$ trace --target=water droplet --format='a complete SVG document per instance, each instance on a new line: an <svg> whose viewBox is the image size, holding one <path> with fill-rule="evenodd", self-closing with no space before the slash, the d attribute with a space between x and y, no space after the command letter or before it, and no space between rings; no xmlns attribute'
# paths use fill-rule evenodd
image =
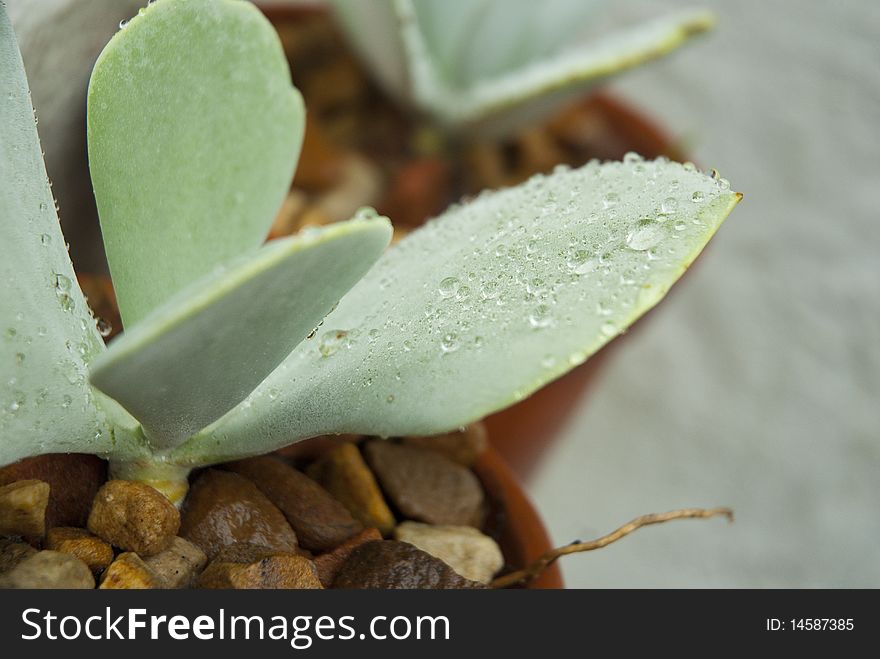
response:
<svg viewBox="0 0 880 659"><path fill-rule="evenodd" d="M481 296L485 299L492 299L497 297L498 293L498 286L497 282L493 280L485 281L481 286Z"/></svg>
<svg viewBox="0 0 880 659"><path fill-rule="evenodd" d="M96 320L96 327L98 332L101 337L105 338L109 336L112 332L112 324L108 321L102 318L98 317Z"/></svg>
<svg viewBox="0 0 880 659"><path fill-rule="evenodd" d="M548 369L554 367L557 361L556 357L550 354L547 354L542 358L541 363L542 367Z"/></svg>
<svg viewBox="0 0 880 659"><path fill-rule="evenodd" d="M48 234L41 234L40 239L41 244L46 245L52 244L51 243L51 236Z"/></svg>
<svg viewBox="0 0 880 659"><path fill-rule="evenodd" d="M496 257L504 257L507 253L507 249L506 245L502 244L498 244L495 248L494 253Z"/></svg>
<svg viewBox="0 0 880 659"><path fill-rule="evenodd" d="M605 337L609 337L613 336L616 332L616 328L614 324L610 322L606 322L601 325L600 331Z"/></svg>
<svg viewBox="0 0 880 659"><path fill-rule="evenodd" d="M366 206L358 209L354 214L353 219L360 220L372 220L380 217L377 211L371 207Z"/></svg>
<svg viewBox="0 0 880 659"><path fill-rule="evenodd" d="M412 350L412 345L410 341L406 339L403 343L403 348L405 352L408 352Z"/></svg>
<svg viewBox="0 0 880 659"><path fill-rule="evenodd" d="M389 404L394 402L395 398L393 394L389 394L386 399L386 402L389 403Z"/></svg>
<svg viewBox="0 0 880 659"><path fill-rule="evenodd" d="M119 28L122 29L126 28L129 23L130 19L124 19L119 22Z"/></svg>
<svg viewBox="0 0 880 659"><path fill-rule="evenodd" d="M474 339L474 347L478 349L482 348L484 344L484 338L481 336L476 336Z"/></svg>
<svg viewBox="0 0 880 659"><path fill-rule="evenodd" d="M56 291L66 292L70 291L71 287L71 280L67 277L61 274L55 273L53 276L52 281Z"/></svg>
<svg viewBox="0 0 880 659"><path fill-rule="evenodd" d="M629 164L633 164L643 162L642 156L635 152L631 151L625 154L623 158L623 162Z"/></svg>
<svg viewBox="0 0 880 659"><path fill-rule="evenodd" d="M703 201L704 200L704 196L702 192L700 191L694 191L691 198L694 203L699 203Z"/></svg>
<svg viewBox="0 0 880 659"><path fill-rule="evenodd" d="M553 320L550 309L547 305L542 304L536 307L530 314L528 319L531 326L536 329L546 328L551 325Z"/></svg>
<svg viewBox="0 0 880 659"><path fill-rule="evenodd" d="M65 409L69 408L72 404L73 401L70 395L64 395L62 401L61 407Z"/></svg>
<svg viewBox="0 0 880 659"><path fill-rule="evenodd" d="M465 285L461 285L456 293L455 298L458 301L462 301L467 299L470 295L471 291L469 287Z"/></svg>
<svg viewBox="0 0 880 659"><path fill-rule="evenodd" d="M695 172L697 168L696 167L694 163L689 161L685 161L682 166L685 171L690 172Z"/></svg>
<svg viewBox="0 0 880 659"><path fill-rule="evenodd" d="M319 341L318 350L323 357L328 357L336 353L343 344L346 339L348 332L344 330L330 330L323 334Z"/></svg>
<svg viewBox="0 0 880 659"><path fill-rule="evenodd" d="M380 334L380 330L373 328L368 333L368 339L372 342L376 341L379 338Z"/></svg>
<svg viewBox="0 0 880 659"><path fill-rule="evenodd" d="M626 244L629 248L637 251L641 251L649 249L659 243L663 237L663 232L659 227L653 226L647 226L632 233L627 236Z"/></svg>
<svg viewBox="0 0 880 659"><path fill-rule="evenodd" d="M444 353L450 353L456 351L460 346L457 334L453 333L448 333L443 336L441 343L441 348Z"/></svg>
<svg viewBox="0 0 880 659"><path fill-rule="evenodd" d="M446 298L454 296L458 290L459 286L459 280L454 277L445 277L440 283L438 290L441 297Z"/></svg>
<svg viewBox="0 0 880 659"><path fill-rule="evenodd" d="M668 197L661 202L660 213L664 215L669 215L675 213L678 209L678 201L672 197Z"/></svg>
<svg viewBox="0 0 880 659"><path fill-rule="evenodd" d="M529 294L538 296L547 291L547 286L544 280L538 277L537 277L530 280L527 285L527 291Z"/></svg>
<svg viewBox="0 0 880 659"><path fill-rule="evenodd" d="M603 204L606 209L610 208L616 205L619 201L619 195L615 193L611 192L605 195L603 199Z"/></svg>
<svg viewBox="0 0 880 659"><path fill-rule="evenodd" d="M278 389L273 387L268 390L268 395L269 399L273 401L277 399L279 397L280 393Z"/></svg>
<svg viewBox="0 0 880 659"><path fill-rule="evenodd" d="M586 274L595 269L595 261L591 258L591 254L586 250L574 250L567 259L566 264L568 268L578 275Z"/></svg>

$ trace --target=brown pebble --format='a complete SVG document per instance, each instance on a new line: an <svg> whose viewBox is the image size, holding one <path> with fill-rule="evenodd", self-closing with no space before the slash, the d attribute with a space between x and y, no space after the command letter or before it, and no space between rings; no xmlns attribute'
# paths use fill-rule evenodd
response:
<svg viewBox="0 0 880 659"><path fill-rule="evenodd" d="M390 535L394 528L396 521L384 498L375 478L355 445L350 443L341 445L329 451L309 467L308 474L317 481L336 499L340 502L366 527L375 527L384 535Z"/></svg>
<svg viewBox="0 0 880 659"><path fill-rule="evenodd" d="M462 525L480 527L485 516L484 495L480 482L470 470L433 451L414 446L393 443L383 440L372 440L365 447L365 456L390 500L405 517L432 524Z"/></svg>
<svg viewBox="0 0 880 659"><path fill-rule="evenodd" d="M99 589L155 589L164 587L161 581L146 564L142 558L133 552L126 552L119 555L105 571L100 582Z"/></svg>
<svg viewBox="0 0 880 659"><path fill-rule="evenodd" d="M317 556L314 560L321 583L327 588L331 586L339 570L349 557L355 548L366 542L382 540L382 536L377 528L368 528L349 539L331 551Z"/></svg>
<svg viewBox="0 0 880 659"><path fill-rule="evenodd" d="M466 579L458 574L444 562L407 543L387 540L364 543L355 548L336 576L333 587L344 589L469 589L486 588L483 584Z"/></svg>
<svg viewBox="0 0 880 659"><path fill-rule="evenodd" d="M399 525L395 530L395 539L411 544L448 564L459 574L468 579L488 584L497 572L504 566L504 558L500 548L494 540L473 527L430 525L409 521Z"/></svg>
<svg viewBox="0 0 880 659"><path fill-rule="evenodd" d="M485 425L481 422L477 422L457 431L435 436L410 436L403 439L405 444L416 446L438 452L453 461L466 467L472 467L478 458L488 448L488 439Z"/></svg>
<svg viewBox="0 0 880 659"><path fill-rule="evenodd" d="M312 561L301 555L275 551L269 548L246 543L240 543L226 548L219 553L198 578L197 587L215 589L322 589L315 565Z"/></svg>
<svg viewBox="0 0 880 659"><path fill-rule="evenodd" d="M0 574L7 572L24 560L38 551L28 544L11 538L0 538Z"/></svg>
<svg viewBox="0 0 880 659"><path fill-rule="evenodd" d="M127 551L133 551L142 556L150 556L168 548L180 525L180 514L173 504L157 490L146 484L134 481L112 480L104 484L95 496L87 527L91 532L115 546Z"/></svg>
<svg viewBox="0 0 880 659"><path fill-rule="evenodd" d="M163 588L174 589L186 588L190 587L204 567L207 562L206 554L196 545L181 537L175 537L169 548L153 556L145 558L144 562L147 566L160 580Z"/></svg>
<svg viewBox="0 0 880 659"><path fill-rule="evenodd" d="M45 515L49 497L50 487L47 483L37 480L22 480L0 487L0 535L11 536L20 536L31 539L41 539L45 532Z"/></svg>
<svg viewBox="0 0 880 659"><path fill-rule="evenodd" d="M115 557L112 547L106 542L84 529L73 527L56 527L48 531L46 535L45 548L72 555L86 563L94 574L98 574L108 567Z"/></svg>
<svg viewBox="0 0 880 659"><path fill-rule="evenodd" d="M90 569L84 562L69 554L48 550L44 550L33 554L20 562L11 570L0 576L0 588L33 589L93 589L95 585L94 578Z"/></svg>
<svg viewBox="0 0 880 659"><path fill-rule="evenodd" d="M106 462L92 455L76 454L48 454L25 459L0 468L0 486L19 480L35 479L44 481L50 485L49 501L46 512L46 529L60 526L85 527L94 497L100 487L106 480Z"/></svg>
<svg viewBox="0 0 880 659"><path fill-rule="evenodd" d="M296 552L298 543L296 534L279 509L248 479L231 472L210 469L203 472L194 483L184 505L180 535L196 545L211 559L223 548L238 542L246 542L266 546L278 551Z"/></svg>
<svg viewBox="0 0 880 659"><path fill-rule="evenodd" d="M266 457L258 457L227 464L226 467L250 480L280 509L294 530L301 546L306 549L316 552L326 551L340 544L363 528L362 524L356 520L346 508L317 483L304 474L277 459Z"/></svg>

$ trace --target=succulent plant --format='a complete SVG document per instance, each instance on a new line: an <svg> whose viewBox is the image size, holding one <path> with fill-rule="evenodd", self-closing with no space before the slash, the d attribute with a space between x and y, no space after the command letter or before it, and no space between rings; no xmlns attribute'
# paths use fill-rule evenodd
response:
<svg viewBox="0 0 880 659"><path fill-rule="evenodd" d="M346 221L263 244L274 215L291 181L303 132L304 109L272 25L249 3L239 0L158 0L140 11L108 44L93 70L88 97L88 136L91 171L106 249L125 329L106 349L68 258L45 169L22 64L4 5L0 3L0 94L4 100L0 136L0 465L43 453L88 452L107 458L114 476L148 481L179 502L190 468L261 453L316 435L353 432L384 436L441 433L514 403L587 359L659 300L686 269L740 198L725 181L699 172L691 165L637 157L539 176L518 187L489 193L451 209L388 250L391 223L368 208Z"/></svg>
<svg viewBox="0 0 880 659"><path fill-rule="evenodd" d="M522 122L553 110L603 79L673 51L691 37L713 27L714 15L704 10L687 10L618 30L599 38L583 39L584 29L594 23L601 0L552 0L545 2L518 0L331 0L347 36L383 86L400 100L430 115L447 132L474 130L498 134L512 129Z"/></svg>

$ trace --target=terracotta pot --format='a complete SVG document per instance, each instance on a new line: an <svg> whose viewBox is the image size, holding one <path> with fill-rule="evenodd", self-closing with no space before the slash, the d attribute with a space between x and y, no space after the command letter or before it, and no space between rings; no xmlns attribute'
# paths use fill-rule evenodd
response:
<svg viewBox="0 0 880 659"><path fill-rule="evenodd" d="M473 469L482 482L489 499L491 508L488 531L497 540L510 567L521 570L553 547L541 519L511 470L498 452L490 447L479 459ZM553 564L525 586L530 589L557 589L565 587L557 564Z"/></svg>

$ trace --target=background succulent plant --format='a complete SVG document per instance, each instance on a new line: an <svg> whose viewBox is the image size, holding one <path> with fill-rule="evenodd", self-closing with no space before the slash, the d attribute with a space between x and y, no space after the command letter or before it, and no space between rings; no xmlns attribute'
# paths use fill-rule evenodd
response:
<svg viewBox="0 0 880 659"><path fill-rule="evenodd" d="M614 31L600 38L584 39L584 32L601 13L599 0L554 0L539 3L521 0L332 0L342 27L381 83L397 98L431 115L442 126L452 132L475 129L498 134L554 109L604 78L664 55L713 25L713 14L702 10L684 11Z"/></svg>
<svg viewBox="0 0 880 659"><path fill-rule="evenodd" d="M109 458L115 475L152 482L175 499L182 497L189 468L262 452L325 433L428 434L449 430L512 404L583 361L656 303L689 265L740 198L723 179L700 173L691 165L637 157L537 177L519 187L485 194L442 215L385 252L392 231L388 220L365 208L354 219L261 245L292 175L302 135L304 111L273 28L251 4L238 0L158 0L139 12L109 43L93 71L89 97L89 160L107 251L126 331L105 349L69 261L42 159L24 72L5 9L0 3L0 92L9 101L3 105L0 212L0 316L4 324L0 353L0 465L43 452L90 452Z"/></svg>

